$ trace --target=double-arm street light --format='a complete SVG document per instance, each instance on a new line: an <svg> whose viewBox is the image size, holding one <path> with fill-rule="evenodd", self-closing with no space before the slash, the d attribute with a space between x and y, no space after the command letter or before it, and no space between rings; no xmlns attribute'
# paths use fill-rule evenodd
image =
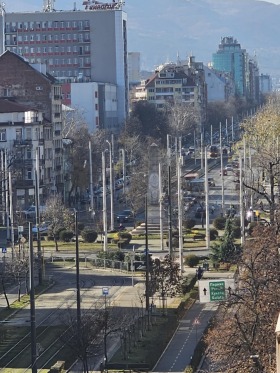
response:
<svg viewBox="0 0 280 373"><path fill-rule="evenodd" d="M113 175L113 169L112 150L112 142L106 140L109 146L109 155L110 169L109 167L110 173L110 210L111 214L110 219L110 229L113 230L114 230L114 194Z"/></svg>

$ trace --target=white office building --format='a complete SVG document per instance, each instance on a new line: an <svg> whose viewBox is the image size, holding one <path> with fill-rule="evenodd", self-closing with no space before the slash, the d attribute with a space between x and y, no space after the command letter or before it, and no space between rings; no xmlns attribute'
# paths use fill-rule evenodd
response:
<svg viewBox="0 0 280 373"><path fill-rule="evenodd" d="M102 83L108 83L116 86L117 94L117 110L116 119L110 124L112 132L117 133L126 119L128 111L128 78L127 55L127 16L122 7L124 3L120 0L111 4L95 5L95 1L85 3L85 10L81 11L74 10L70 11L58 11L48 8L41 12L2 13L0 17L0 30L4 30L0 36L0 51L9 50L25 58L31 63L46 64L49 73L64 83L72 83L76 82L89 83L95 82ZM86 91L79 93L81 98L86 95ZM78 104L71 100L72 105Z"/></svg>

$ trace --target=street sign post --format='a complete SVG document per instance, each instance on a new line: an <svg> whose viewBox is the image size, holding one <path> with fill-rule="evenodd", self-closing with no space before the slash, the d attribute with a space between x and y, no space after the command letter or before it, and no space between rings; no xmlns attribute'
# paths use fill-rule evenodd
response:
<svg viewBox="0 0 280 373"><path fill-rule="evenodd" d="M234 293L235 286L235 282L233 278L231 279L218 279L200 280L199 283L199 299L201 303L213 302L217 302L221 301L226 300L228 296L230 296L233 291Z"/></svg>
<svg viewBox="0 0 280 373"><path fill-rule="evenodd" d="M2 252L3 254L7 253L7 248L6 247L2 247Z"/></svg>

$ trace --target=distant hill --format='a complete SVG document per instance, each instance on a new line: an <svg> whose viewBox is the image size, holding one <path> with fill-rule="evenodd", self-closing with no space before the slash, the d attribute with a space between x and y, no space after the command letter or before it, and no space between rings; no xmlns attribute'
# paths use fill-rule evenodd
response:
<svg viewBox="0 0 280 373"><path fill-rule="evenodd" d="M141 52L142 69L152 69L163 62L176 61L178 52L181 60L186 58L191 54L195 56L196 60L206 63L212 61L212 54L217 51L222 36L233 36L252 57L256 56L261 73L268 73L273 76L280 75L280 44L279 40L280 32L280 5L254 0L127 0L124 9L128 15L128 50Z"/></svg>

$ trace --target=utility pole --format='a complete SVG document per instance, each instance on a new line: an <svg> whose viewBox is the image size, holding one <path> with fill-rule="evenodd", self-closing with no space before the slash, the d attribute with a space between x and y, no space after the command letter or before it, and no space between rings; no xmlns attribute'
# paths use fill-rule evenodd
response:
<svg viewBox="0 0 280 373"><path fill-rule="evenodd" d="M223 157L222 139L222 130L221 121L220 123L220 155L221 169L221 173L222 191L222 200L221 204L222 216L224 215L224 174Z"/></svg>
<svg viewBox="0 0 280 373"><path fill-rule="evenodd" d="M182 276L183 270L183 241L182 222L182 197L181 178L181 174L182 158L181 153L178 159L177 165L177 169L178 195L178 218L179 238L179 258L180 272Z"/></svg>
<svg viewBox="0 0 280 373"><path fill-rule="evenodd" d="M36 329L36 321L35 316L36 318L35 303L35 296L34 273L34 267L33 244L32 229L32 225L29 221L29 268L30 274L29 272L30 290L30 318L31 326L30 324L31 330L31 355L32 369L32 373L37 373L37 362Z"/></svg>
<svg viewBox="0 0 280 373"><path fill-rule="evenodd" d="M150 328L150 303L149 299L150 287L150 282L149 278L150 272L149 254L148 237L148 199L146 194L145 199L145 256L146 262L145 283L145 306L148 323L148 331Z"/></svg>
<svg viewBox="0 0 280 373"><path fill-rule="evenodd" d="M43 282L42 273L42 256L41 247L40 226L40 210L39 185L39 150L37 147L36 151L35 166L35 196L36 216L37 237L37 243L38 263L38 271L39 283L41 286Z"/></svg>
<svg viewBox="0 0 280 373"><path fill-rule="evenodd" d="M105 157L105 153L103 150L102 155L102 171L103 191L103 229L104 233L103 240L104 241L103 244L104 252L108 251L107 250L107 234L108 230L107 227L107 206L106 183L106 166Z"/></svg>
<svg viewBox="0 0 280 373"><path fill-rule="evenodd" d="M109 159L110 165L109 169L110 175L110 213L111 211L110 220L110 229L113 230L114 230L114 199L113 180L113 174L112 155L112 144L110 141L106 140L109 146Z"/></svg>
<svg viewBox="0 0 280 373"><path fill-rule="evenodd" d="M160 216L160 236L161 250L164 250L164 246L163 229L163 201L162 184L162 178L161 163L159 163L159 202L160 212L159 210Z"/></svg>
<svg viewBox="0 0 280 373"><path fill-rule="evenodd" d="M77 302L77 321L78 335L80 334L81 322L81 307L80 288L80 274L79 267L79 248L78 229L78 212L79 211L75 210L75 237L76 243L75 241L76 257L76 282Z"/></svg>
<svg viewBox="0 0 280 373"><path fill-rule="evenodd" d="M13 201L12 184L11 171L8 172L9 182L9 193L10 205L9 203L10 210L10 214L9 212L10 218L11 236L12 254L12 260L14 257L14 253L15 249L14 244L14 218L13 205Z"/></svg>
<svg viewBox="0 0 280 373"><path fill-rule="evenodd" d="M210 236L209 211L209 192L208 173L208 165L207 152L205 147L205 203L206 221L206 246L208 250L210 247Z"/></svg>
<svg viewBox="0 0 280 373"><path fill-rule="evenodd" d="M90 172L90 208L92 212L94 209L94 203L93 186L93 178L92 161L92 145L90 140L89 143L89 154Z"/></svg>
<svg viewBox="0 0 280 373"><path fill-rule="evenodd" d="M245 235L244 228L245 230L244 214L244 210L243 191L243 173L242 156L240 151L239 158L239 184L240 182L239 186L240 190L239 189L240 195L240 202L239 200L240 206L240 221L241 239L241 245L244 245L245 241Z"/></svg>

